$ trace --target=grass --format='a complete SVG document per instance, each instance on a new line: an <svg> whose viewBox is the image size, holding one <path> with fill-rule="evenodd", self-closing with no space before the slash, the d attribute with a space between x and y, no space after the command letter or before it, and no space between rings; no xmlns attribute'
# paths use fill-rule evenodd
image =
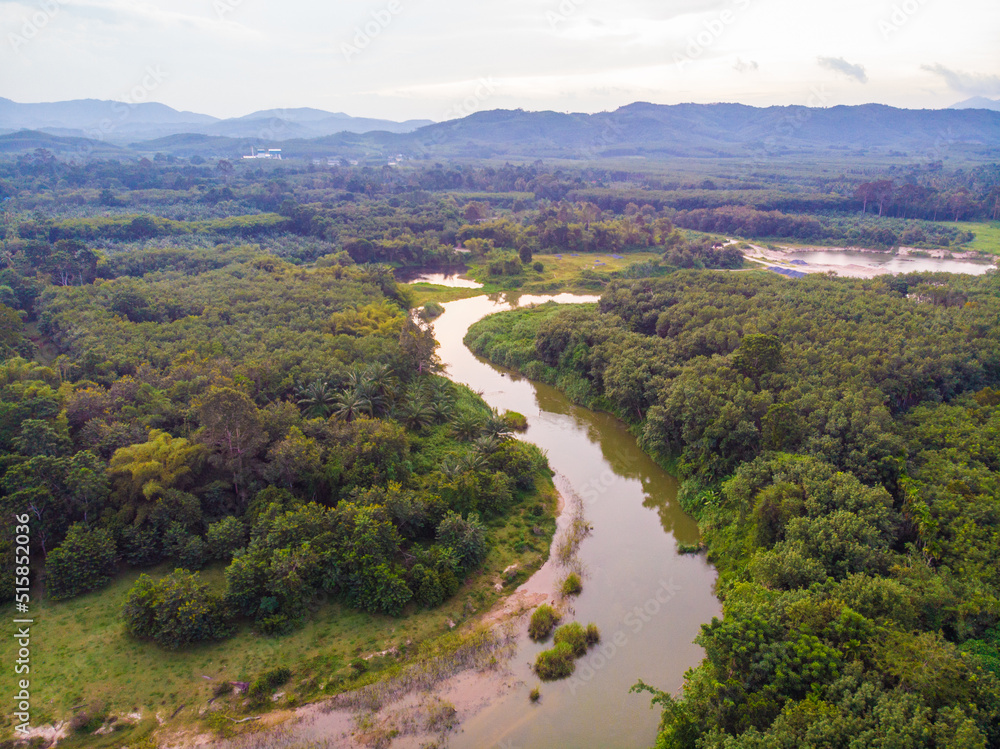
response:
<svg viewBox="0 0 1000 749"><path fill-rule="evenodd" d="M575 656L571 646L564 642L548 650L542 652L537 655L534 669L539 678L545 681L551 681L566 678L572 675L575 669Z"/></svg>
<svg viewBox="0 0 1000 749"><path fill-rule="evenodd" d="M971 250L1000 256L1000 221L992 222L953 222L946 225L965 231L971 231L976 235L972 242L959 248L955 248L956 251Z"/></svg>
<svg viewBox="0 0 1000 749"><path fill-rule="evenodd" d="M543 272L537 272L529 266L517 277L495 277L489 275L485 264L474 264L470 267L469 276L486 285L496 285L516 289L523 293L532 293L536 294L573 291L583 293L599 293L610 282L613 272L623 270L631 265L659 259L662 253L632 252L624 255L622 259L614 259L608 254L581 253L575 257L570 253L535 255L532 262L541 262L544 267Z"/></svg>
<svg viewBox="0 0 1000 749"><path fill-rule="evenodd" d="M565 579L561 587L561 592L563 597L569 597L579 595L582 591L583 588L581 579L579 574L575 572L571 572Z"/></svg>
<svg viewBox="0 0 1000 749"><path fill-rule="evenodd" d="M537 491L521 497L506 519L490 523L491 549L482 569L465 582L457 595L435 610L418 610L411 604L398 619L364 614L330 601L318 607L299 630L279 638L260 637L245 625L229 640L173 651L132 639L124 631L118 615L127 592L141 573L135 570L124 572L103 590L64 602L54 602L38 597L32 603L33 628L31 685L33 700L32 724L38 726L69 718L85 706L98 705L111 714L141 712L144 718L158 716L166 721L165 730L182 730L198 722L198 711L211 700L224 681L253 682L276 668L290 668L291 680L282 688L288 695L278 708L339 692L357 684L378 681L380 673L419 659L428 645L452 634L450 622L461 624L486 611L504 594L493 590L504 569L516 563L521 571L507 586L519 584L544 563L555 528L556 494L551 479L544 470L536 479ZM202 572L204 580L217 591L224 587L224 567L212 566ZM396 648L399 654L368 658L367 673L360 674L350 667L352 659ZM15 661L14 639L6 636L0 644L0 658L7 663ZM14 695L14 669L6 669L0 680L0 689ZM166 566L146 571L153 576L164 576L172 570ZM81 736L72 745L98 746ZM11 717L5 715L4 732L12 731ZM529 532L537 525L545 532L540 538Z"/></svg>
<svg viewBox="0 0 1000 749"><path fill-rule="evenodd" d="M605 254L580 254L575 258L572 253L536 255L531 263L541 262L544 270L538 273L529 265L517 276L489 276L485 263L472 262L466 275L483 284L481 289L454 288L424 283L409 284L413 306L422 306L431 303L443 304L452 301L484 295L514 292L525 294L542 294L570 292L597 294L610 282L613 272L622 270L631 265L659 259L662 254L649 252L630 252L619 260ZM603 262L604 266L597 266L596 262Z"/></svg>
<svg viewBox="0 0 1000 749"><path fill-rule="evenodd" d="M552 630L558 622L560 617L554 609L548 604L542 604L533 613L529 625L529 636L536 641L543 641L548 637Z"/></svg>
<svg viewBox="0 0 1000 749"><path fill-rule="evenodd" d="M554 644L558 646L563 643L567 644L572 650L574 657L578 658L584 656L587 651L587 642L586 633L582 625L577 622L572 622L556 629L553 638Z"/></svg>

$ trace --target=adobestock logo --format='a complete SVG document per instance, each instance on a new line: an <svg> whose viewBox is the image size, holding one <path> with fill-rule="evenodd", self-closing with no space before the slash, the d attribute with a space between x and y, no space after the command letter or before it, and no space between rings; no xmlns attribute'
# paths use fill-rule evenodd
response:
<svg viewBox="0 0 1000 749"><path fill-rule="evenodd" d="M20 29L20 33L9 32L8 39L14 52L18 52L41 32L59 13L63 4L63 0L42 0L41 9L33 13L30 17L25 19Z"/></svg>
<svg viewBox="0 0 1000 749"><path fill-rule="evenodd" d="M398 0L392 0L382 9L371 12L372 19L363 25L355 28L355 34L351 43L342 43L341 49L346 61L350 64L355 57L363 52L390 25L393 20L402 10L402 3Z"/></svg>
<svg viewBox="0 0 1000 749"><path fill-rule="evenodd" d="M879 20L878 27L884 40L888 41L891 36L901 30L922 7L927 0L905 0L900 4L895 4L892 6L891 13L888 19Z"/></svg>

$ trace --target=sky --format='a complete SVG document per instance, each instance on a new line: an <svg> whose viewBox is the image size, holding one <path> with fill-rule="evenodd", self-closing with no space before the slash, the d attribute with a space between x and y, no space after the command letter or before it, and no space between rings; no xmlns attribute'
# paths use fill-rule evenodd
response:
<svg viewBox="0 0 1000 749"><path fill-rule="evenodd" d="M97 97L128 102L159 101L175 108L228 118L263 109L309 107L372 118L447 120L484 110L506 108L584 112L611 110L629 103L738 102L758 106L801 104L815 106L877 102L906 108L942 108L976 95L1000 99L1000 4L993 0L507 0L486 3L472 0L103 0L0 0L0 96L24 103Z"/></svg>

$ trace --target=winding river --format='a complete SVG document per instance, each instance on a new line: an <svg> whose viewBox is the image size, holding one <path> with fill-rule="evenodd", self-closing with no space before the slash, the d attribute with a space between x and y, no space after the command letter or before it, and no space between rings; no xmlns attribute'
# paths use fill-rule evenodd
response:
<svg viewBox="0 0 1000 749"><path fill-rule="evenodd" d="M578 557L584 572L584 589L563 621L596 622L602 634L601 646L577 662L576 674L570 679L541 685L541 702L532 706L527 692L539 682L528 666L544 647L522 636L511 664L513 686L464 723L449 745L458 749L501 747L524 749L610 749L653 745L660 714L650 706L649 695L631 695L628 689L640 679L672 693L682 685L684 671L698 663L704 654L693 642L701 626L722 612L714 593L716 573L701 555L679 555L677 544L698 542L697 524L677 504L677 482L641 451L624 424L611 416L577 406L555 389L523 378L474 356L462 342L469 327L484 316L513 308L510 303L484 296L448 303L434 328L448 376L480 392L492 407L524 413L530 426L522 438L546 450L561 495L582 510L593 531L581 544ZM524 585L551 595L566 572L552 560ZM553 297L520 297L518 305L546 302L591 302L597 299L564 295Z"/></svg>

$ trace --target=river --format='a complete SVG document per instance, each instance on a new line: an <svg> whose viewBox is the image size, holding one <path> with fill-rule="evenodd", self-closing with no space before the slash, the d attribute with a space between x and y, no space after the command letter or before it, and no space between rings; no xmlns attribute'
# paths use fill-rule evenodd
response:
<svg viewBox="0 0 1000 749"><path fill-rule="evenodd" d="M544 647L522 636L511 664L515 681L523 682L468 719L448 744L457 749L483 749L487 747L603 749L652 746L660 717L646 694L630 695L628 689L640 679L672 693L682 685L685 671L699 663L704 653L693 641L703 624L722 613L714 592L716 573L701 555L680 555L677 543L695 544L700 536L695 521L683 512L677 501L677 482L641 451L624 424L613 417L577 406L556 389L525 379L474 356L462 342L469 327L484 316L513 308L510 304L483 296L445 304L445 313L434 322L440 355L450 378L479 392L492 407L524 413L530 426L522 438L545 449L563 498L577 497L594 531L582 542L578 556L584 570L584 589L564 621L595 622L601 630L602 645L577 663L577 673L568 680L542 684L540 703L531 705L527 691L539 682L528 666ZM553 591L564 574L551 562L525 584ZM519 305L548 301L571 302L597 301L593 298L563 295L556 297L520 297Z"/></svg>

